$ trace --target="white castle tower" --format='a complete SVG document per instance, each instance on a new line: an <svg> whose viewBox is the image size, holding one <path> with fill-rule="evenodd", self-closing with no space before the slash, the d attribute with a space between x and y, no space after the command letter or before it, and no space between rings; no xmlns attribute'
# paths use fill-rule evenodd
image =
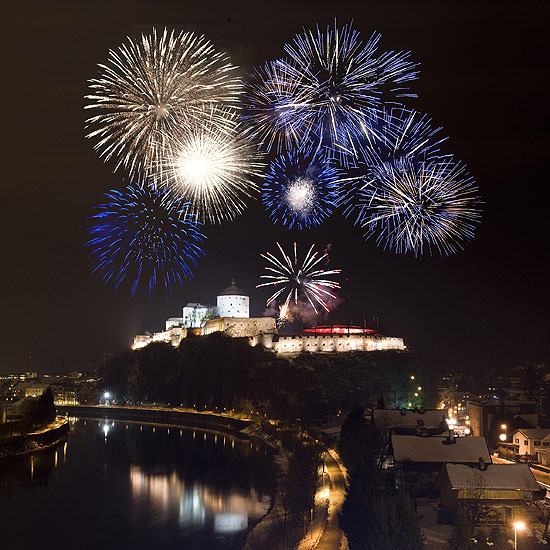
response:
<svg viewBox="0 0 550 550"><path fill-rule="evenodd" d="M249 318L249 297L235 285L235 280L232 280L231 285L217 296L217 304L218 316L221 318L227 317L236 318Z"/></svg>

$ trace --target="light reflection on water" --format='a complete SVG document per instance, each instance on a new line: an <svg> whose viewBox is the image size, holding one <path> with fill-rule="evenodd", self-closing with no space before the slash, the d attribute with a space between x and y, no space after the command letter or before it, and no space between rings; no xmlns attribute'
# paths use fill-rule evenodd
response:
<svg viewBox="0 0 550 550"><path fill-rule="evenodd" d="M0 463L0 517L11 527L2 542L15 548L58 548L54 536L49 543L40 533L61 521L64 540L78 540L77 547L85 549L99 547L138 550L148 548L184 548L188 550L222 550L239 548L243 532L268 510L273 481L272 461L267 450L250 441L211 431L106 420L72 419L70 439L46 451ZM29 518L33 518L33 527L23 538L19 536Z"/></svg>

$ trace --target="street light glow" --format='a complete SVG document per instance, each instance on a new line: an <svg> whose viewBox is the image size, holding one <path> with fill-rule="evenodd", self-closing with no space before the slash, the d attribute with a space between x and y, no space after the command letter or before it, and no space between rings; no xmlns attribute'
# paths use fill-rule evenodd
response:
<svg viewBox="0 0 550 550"><path fill-rule="evenodd" d="M520 521L514 523L514 528L518 531L524 530L525 528L526 527L524 522Z"/></svg>
<svg viewBox="0 0 550 550"><path fill-rule="evenodd" d="M506 424L502 424L501 427L502 430L506 430L507 429L507 425Z"/></svg>
<svg viewBox="0 0 550 550"><path fill-rule="evenodd" d="M110 392L105 392L104 395L104 399L109 399L111 397Z"/></svg>
<svg viewBox="0 0 550 550"><path fill-rule="evenodd" d="M501 441L506 441L506 434L502 433L499 437Z"/></svg>

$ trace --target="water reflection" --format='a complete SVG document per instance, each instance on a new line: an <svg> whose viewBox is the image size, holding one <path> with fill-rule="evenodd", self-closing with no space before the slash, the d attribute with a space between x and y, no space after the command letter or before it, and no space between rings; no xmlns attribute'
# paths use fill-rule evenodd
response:
<svg viewBox="0 0 550 550"><path fill-rule="evenodd" d="M267 511L273 487L272 460L267 450L247 440L212 431L107 420L96 421L72 419L69 439L48 450L0 464L0 514L6 524L14 527L2 538L7 547L54 549L40 534L63 516L64 537L80 541L78 547L83 549L105 547L121 549L170 548L180 547L189 550L218 550L239 548L243 532ZM24 529L27 517L33 517L33 528L22 543L16 534Z"/></svg>
<svg viewBox="0 0 550 550"><path fill-rule="evenodd" d="M234 533L247 528L249 517L257 518L264 514L269 504L269 498L263 497L253 488L248 495L243 495L214 490L206 485L198 482L188 485L174 471L170 474L146 474L140 466L132 465L130 469L130 480L133 496L133 502L135 507L144 506L155 508L158 514L163 516L162 520L167 520L174 509L178 508L178 519L181 525L188 527L204 525L207 517L214 517L214 531L222 533Z"/></svg>

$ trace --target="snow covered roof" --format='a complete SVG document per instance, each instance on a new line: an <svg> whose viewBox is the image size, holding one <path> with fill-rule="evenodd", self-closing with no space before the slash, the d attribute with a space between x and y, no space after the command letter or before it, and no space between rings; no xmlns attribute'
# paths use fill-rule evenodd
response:
<svg viewBox="0 0 550 550"><path fill-rule="evenodd" d="M550 434L550 429L546 428L530 428L522 429L524 428L513 431L512 437L513 436L518 433L522 434L528 439L534 439L541 440L545 438L546 436Z"/></svg>
<svg viewBox="0 0 550 550"><path fill-rule="evenodd" d="M446 467L448 477L453 489L468 489L477 488L511 490L539 491L540 488L532 472L527 464L488 464L485 470L460 464L447 464Z"/></svg>
<svg viewBox="0 0 550 550"><path fill-rule="evenodd" d="M484 437L455 437L453 444L445 444L449 439L445 436L420 437L415 435L392 435L392 443L394 460L398 462L407 461L426 463L434 462L439 463L453 462L462 463L476 463L481 458L488 463L492 462Z"/></svg>
<svg viewBox="0 0 550 550"><path fill-rule="evenodd" d="M426 410L422 413L417 411L405 409L373 409L372 413L372 417L375 423L379 427L388 429L391 428L415 428L421 419L425 428L436 428L440 426L441 422L446 420L446 411L441 409Z"/></svg>

